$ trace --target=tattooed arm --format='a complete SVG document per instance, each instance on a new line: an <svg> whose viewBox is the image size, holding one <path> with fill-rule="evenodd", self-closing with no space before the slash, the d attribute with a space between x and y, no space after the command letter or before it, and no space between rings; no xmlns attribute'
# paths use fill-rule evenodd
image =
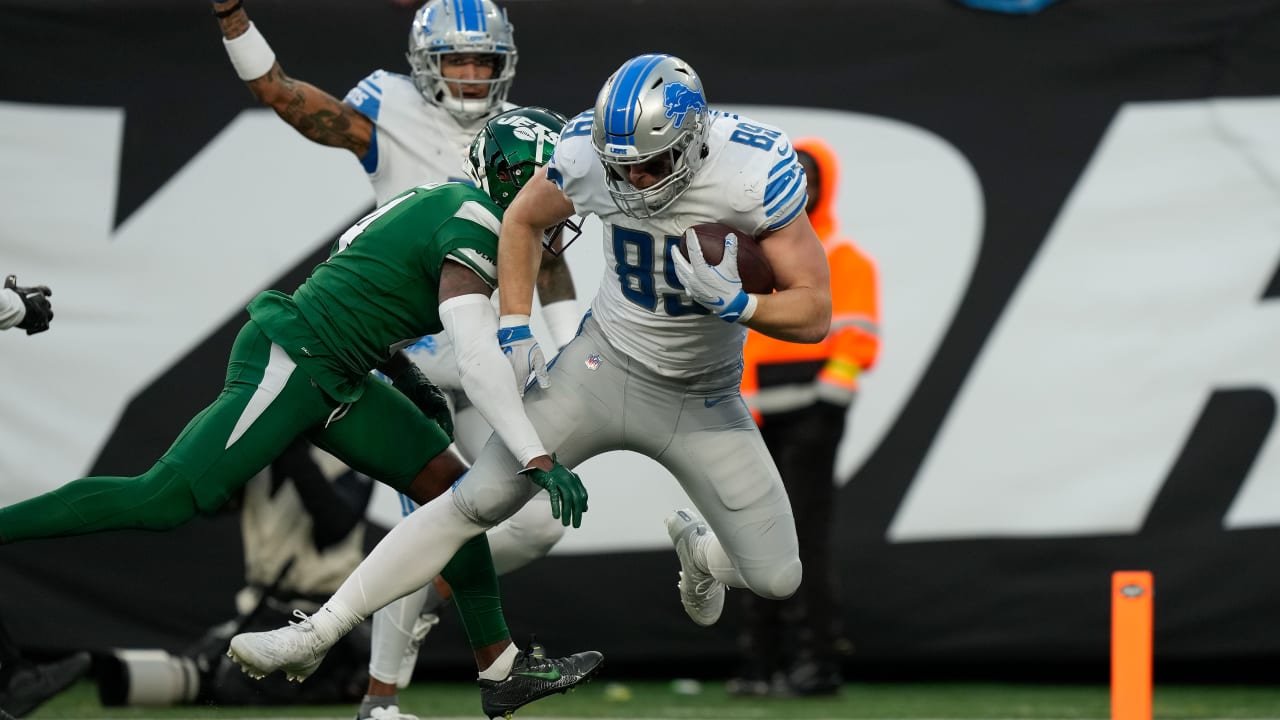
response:
<svg viewBox="0 0 1280 720"><path fill-rule="evenodd" d="M273 108L279 116L310 140L324 145L348 149L362 160L370 148L373 130L372 122L349 105L308 83L287 76L277 61L264 76L246 82L248 87L261 102ZM228 40L238 37L249 29L249 19L244 9L240 8L227 16L219 18L222 33ZM214 11L224 11L235 6L237 0L219 1L213 3Z"/></svg>

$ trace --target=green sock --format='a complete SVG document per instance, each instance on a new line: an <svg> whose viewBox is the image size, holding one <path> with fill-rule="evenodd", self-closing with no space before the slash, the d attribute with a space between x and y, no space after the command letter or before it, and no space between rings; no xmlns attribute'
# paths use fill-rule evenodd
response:
<svg viewBox="0 0 1280 720"><path fill-rule="evenodd" d="M454 601L473 650L510 638L502 608L499 585L486 535L480 534L467 542L459 549L441 573L452 589Z"/></svg>

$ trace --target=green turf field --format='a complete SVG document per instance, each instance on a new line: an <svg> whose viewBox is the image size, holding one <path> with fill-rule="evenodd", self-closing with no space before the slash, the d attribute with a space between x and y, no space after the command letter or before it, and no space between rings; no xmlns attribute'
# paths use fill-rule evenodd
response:
<svg viewBox="0 0 1280 720"><path fill-rule="evenodd" d="M628 718L694 720L766 719L833 720L839 718L862 719L1106 719L1110 713L1106 687L978 684L849 684L837 698L806 700L728 698L721 683L705 683L697 694L677 694L669 682L624 682L599 680L569 695L551 697L526 708L517 718ZM258 708L103 708L97 701L96 685L86 681L46 704L31 718L328 718L348 720L354 715L350 706L325 706ZM1155 689L1155 718L1280 719L1280 686L1162 686ZM401 694L403 710L427 718L480 718L477 690L474 685L420 683Z"/></svg>

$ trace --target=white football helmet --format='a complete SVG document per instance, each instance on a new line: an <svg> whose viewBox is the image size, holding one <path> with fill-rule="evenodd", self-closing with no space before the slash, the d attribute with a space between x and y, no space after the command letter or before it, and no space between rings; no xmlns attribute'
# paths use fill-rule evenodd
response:
<svg viewBox="0 0 1280 720"><path fill-rule="evenodd" d="M432 0L416 12L410 33L408 57L415 85L428 102L439 105L461 120L476 120L498 111L506 100L515 75L517 56L512 27L505 12L489 0ZM494 55L496 63L492 80L446 80L442 71L442 56L460 53ZM482 98L455 97L449 88L449 84L488 86L488 94Z"/></svg>
<svg viewBox="0 0 1280 720"><path fill-rule="evenodd" d="M598 95L592 122L592 143L606 170L608 189L616 205L627 215L638 218L652 217L672 204L691 184L706 155L706 142L710 118L702 83L690 65L678 58L663 54L645 54L627 61L611 76ZM648 188L636 188L629 180L628 167L658 161L658 169L670 172L659 182Z"/></svg>

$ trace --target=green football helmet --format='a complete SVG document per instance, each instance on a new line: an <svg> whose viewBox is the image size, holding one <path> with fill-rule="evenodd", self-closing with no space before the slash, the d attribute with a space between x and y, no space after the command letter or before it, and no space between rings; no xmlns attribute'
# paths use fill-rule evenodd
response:
<svg viewBox="0 0 1280 720"><path fill-rule="evenodd" d="M511 204L520 188L534 175L538 168L549 162L567 119L556 111L540 107L530 106L507 111L489 120L473 141L468 152L469 170L474 180L498 206L505 209ZM571 219L545 230L542 243L550 253L558 255L581 234L580 225Z"/></svg>
<svg viewBox="0 0 1280 720"><path fill-rule="evenodd" d="M537 168L546 164L551 157L567 119L561 114L552 110L530 106L507 111L490 119L472 142L468 153L471 176L497 205L505 209L509 206L519 189L536 172Z"/></svg>

